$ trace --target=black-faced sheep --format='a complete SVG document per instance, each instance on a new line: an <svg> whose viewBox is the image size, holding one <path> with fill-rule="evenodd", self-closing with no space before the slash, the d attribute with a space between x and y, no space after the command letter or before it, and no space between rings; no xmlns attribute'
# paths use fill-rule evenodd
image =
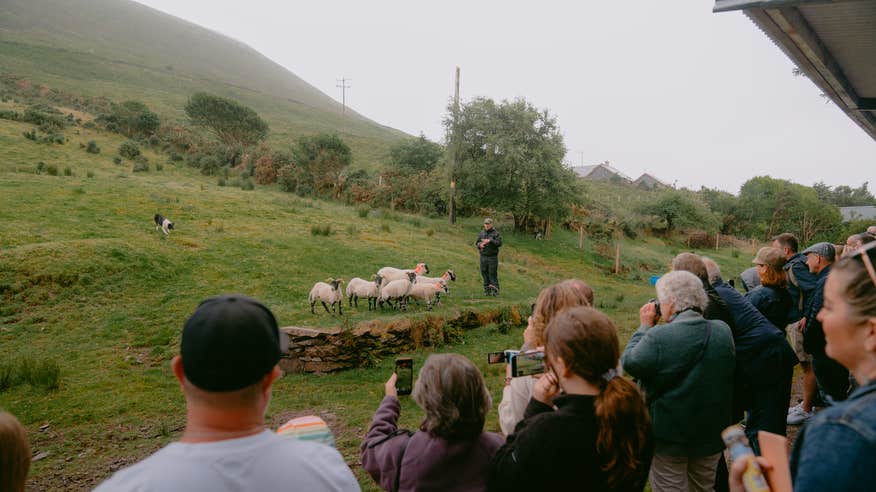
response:
<svg viewBox="0 0 876 492"><path fill-rule="evenodd" d="M377 300L380 293L380 288L383 278L379 275L373 275L371 282L357 277L350 280L346 290L348 301L350 308L354 305L358 308L358 300L360 297L368 299L368 310L376 309L377 305Z"/></svg>
<svg viewBox="0 0 876 492"><path fill-rule="evenodd" d="M378 270L377 274L383 278L384 284L395 280L401 280L405 279L408 273L412 272L418 275L429 274L429 269L426 263L418 263L414 269L410 270L400 269L392 267L384 267Z"/></svg>
<svg viewBox="0 0 876 492"><path fill-rule="evenodd" d="M312 314L315 314L314 307L317 301L320 301L327 313L334 314L335 303L338 305L338 313L342 315L342 308L343 292L340 286L344 281L341 279L330 279L326 282L317 282L310 291L309 298ZM331 312L329 308L326 303L331 304Z"/></svg>
<svg viewBox="0 0 876 492"><path fill-rule="evenodd" d="M447 269L441 277L427 277L419 275L418 274L416 283L419 284L431 283L436 284L442 284L445 288L438 291L436 298L440 302L441 292L448 293L447 284L447 280L456 282L456 276L453 270Z"/></svg>
<svg viewBox="0 0 876 492"><path fill-rule="evenodd" d="M401 310L406 309L407 299L410 292L416 280L416 272L408 272L405 278L391 281L383 285L380 290L378 305L382 308L384 303L388 303L392 308L392 300L396 301L396 308Z"/></svg>

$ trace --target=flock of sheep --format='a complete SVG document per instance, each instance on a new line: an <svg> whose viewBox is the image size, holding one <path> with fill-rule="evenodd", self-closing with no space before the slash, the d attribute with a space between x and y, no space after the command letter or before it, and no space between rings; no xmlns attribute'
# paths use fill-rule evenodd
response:
<svg viewBox="0 0 876 492"><path fill-rule="evenodd" d="M440 294L449 292L447 281L456 281L456 274L451 270L447 269L441 277L425 277L430 272L426 263L418 263L414 269L400 269L392 267L383 267L369 280L356 277L350 280L345 289L349 307L358 306L359 298L368 299L368 310L383 308L385 304L397 310L405 310L411 299L418 303L424 300L429 311L440 299ZM342 304L345 296L341 285L345 281L333 278L323 282L317 282L310 291L309 300L312 314L316 314L313 307L320 301L327 313L333 314L337 304L338 314L342 314Z"/></svg>

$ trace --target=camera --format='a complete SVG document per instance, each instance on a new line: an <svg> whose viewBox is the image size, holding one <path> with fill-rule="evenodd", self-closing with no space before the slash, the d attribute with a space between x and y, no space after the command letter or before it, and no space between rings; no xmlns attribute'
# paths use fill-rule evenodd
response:
<svg viewBox="0 0 876 492"><path fill-rule="evenodd" d="M657 319L661 317L661 312L659 299L653 298L649 300L649 303L651 303L655 305Z"/></svg>

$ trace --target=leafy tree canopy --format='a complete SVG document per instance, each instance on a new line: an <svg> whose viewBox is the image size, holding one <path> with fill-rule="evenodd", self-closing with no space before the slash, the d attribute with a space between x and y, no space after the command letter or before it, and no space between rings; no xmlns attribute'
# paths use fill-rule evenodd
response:
<svg viewBox="0 0 876 492"><path fill-rule="evenodd" d="M442 158L444 154L444 150L441 145L429 141L422 133L417 139L405 140L393 146L390 150L390 165L400 171L409 173L428 172L432 170Z"/></svg>
<svg viewBox="0 0 876 492"><path fill-rule="evenodd" d="M515 229L523 230L545 219L563 217L568 213L570 205L578 203L580 194L575 175L561 164L566 149L555 119L547 110L539 110L523 99L498 103L489 98L477 98L464 105L455 116L452 107L445 123L448 138L456 150L456 171L459 202L463 209L488 208L509 212L514 216Z"/></svg>
<svg viewBox="0 0 876 492"><path fill-rule="evenodd" d="M246 146L253 145L266 138L268 131L268 125L255 111L232 100L202 92L198 92L191 97L185 107L185 112L194 124L205 128L212 132L224 143L230 145L236 144Z"/></svg>

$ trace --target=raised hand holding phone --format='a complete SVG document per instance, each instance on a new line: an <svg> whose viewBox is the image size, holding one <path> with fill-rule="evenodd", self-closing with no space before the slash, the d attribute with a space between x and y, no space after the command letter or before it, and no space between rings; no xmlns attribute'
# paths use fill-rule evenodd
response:
<svg viewBox="0 0 876 492"><path fill-rule="evenodd" d="M398 378L397 374L393 373L385 383L385 396L390 396L397 397L398 395L396 388L396 382Z"/></svg>
<svg viewBox="0 0 876 492"><path fill-rule="evenodd" d="M399 358L395 360L395 373L396 377L395 384L396 395L408 395L412 393L413 379L413 360L410 358Z"/></svg>

